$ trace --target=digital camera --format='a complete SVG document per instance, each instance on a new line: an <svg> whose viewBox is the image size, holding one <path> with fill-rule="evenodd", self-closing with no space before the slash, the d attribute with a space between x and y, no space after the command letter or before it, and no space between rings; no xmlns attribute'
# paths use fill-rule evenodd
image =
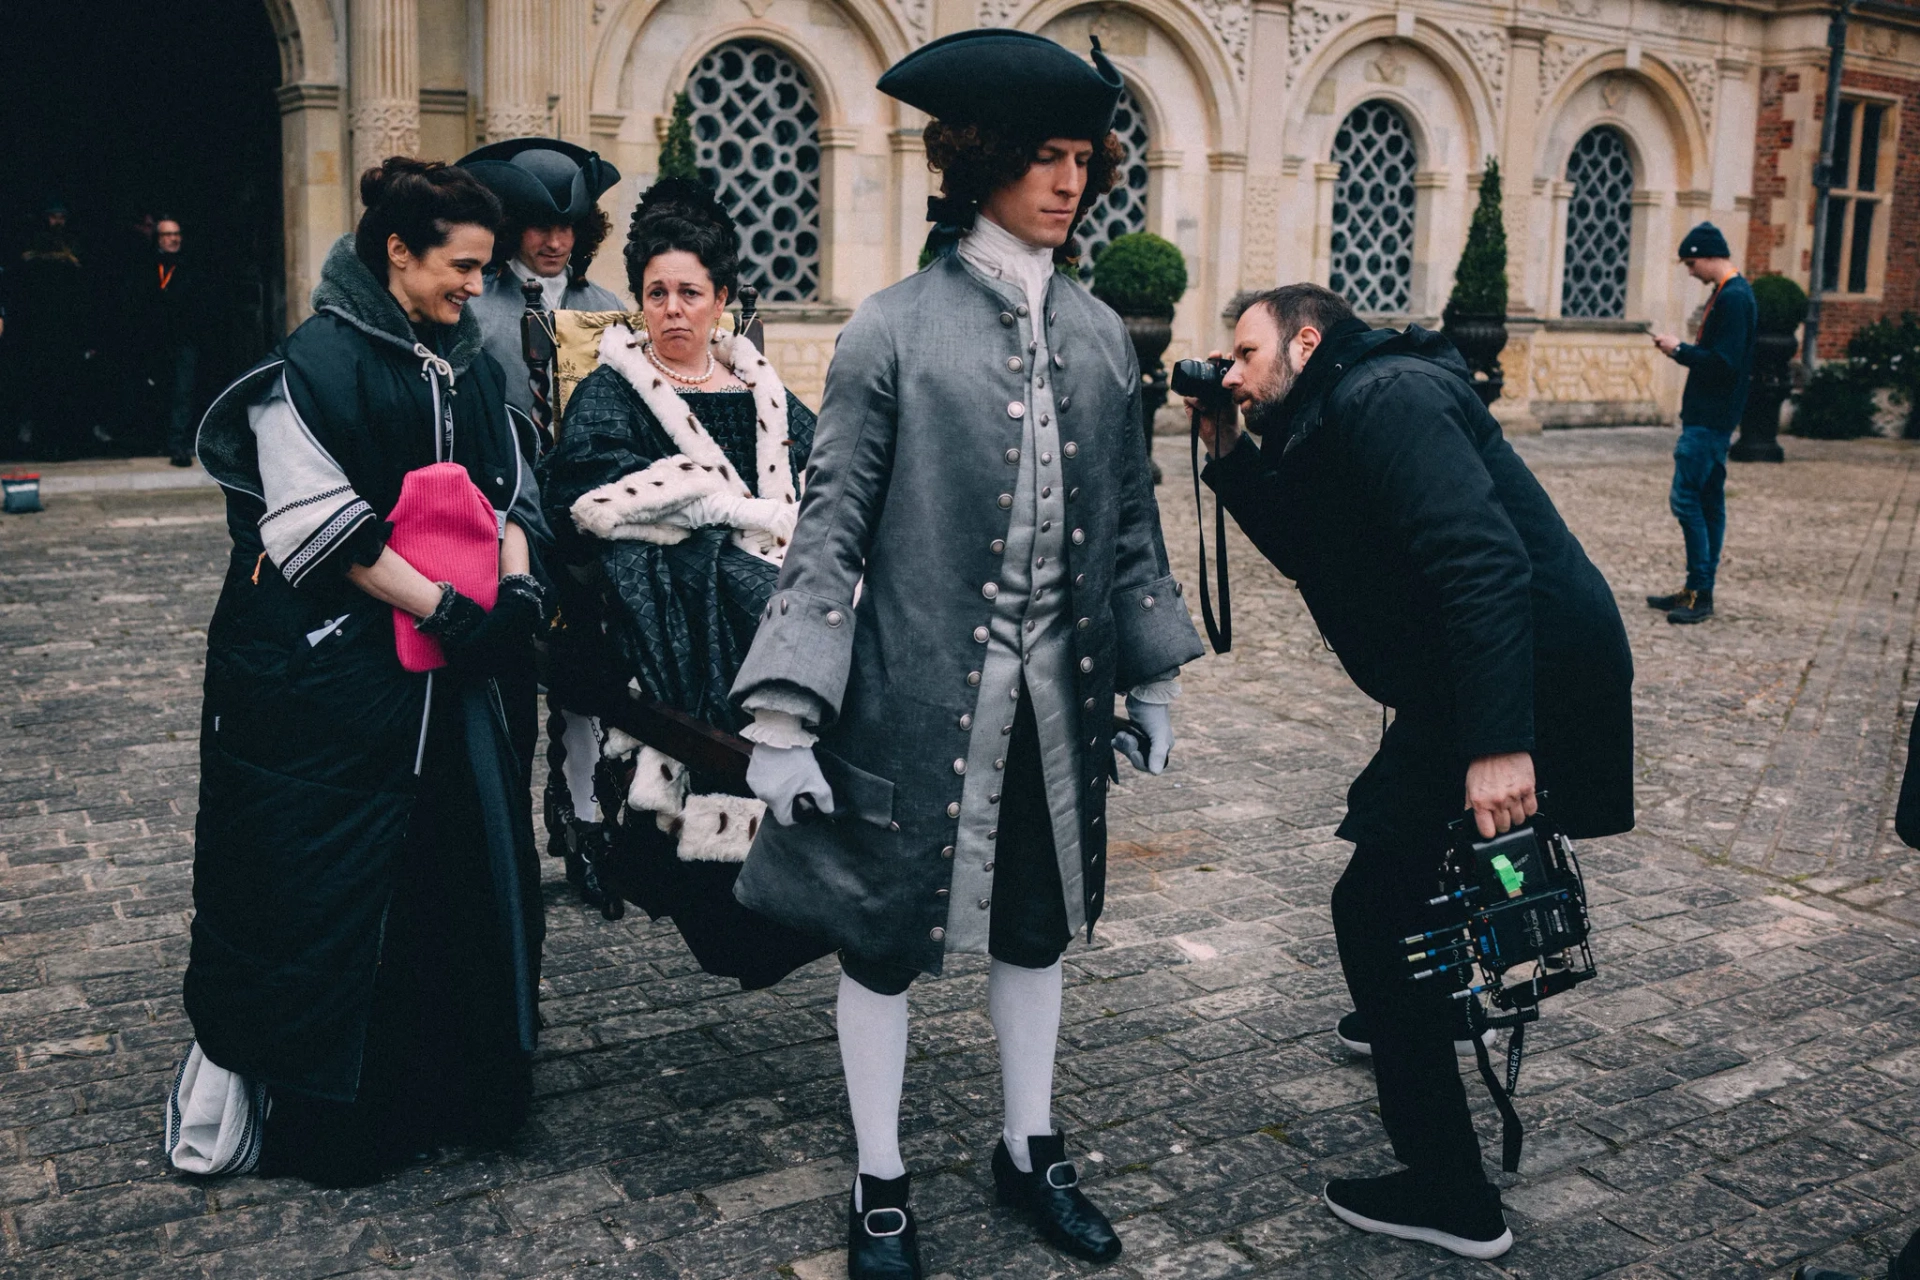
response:
<svg viewBox="0 0 1920 1280"><path fill-rule="evenodd" d="M1210 409L1230 405L1233 397L1223 386L1223 379L1234 363L1230 358L1221 357L1213 359L1184 359L1176 362L1171 373L1171 389L1175 395L1196 399L1203 406Z"/></svg>

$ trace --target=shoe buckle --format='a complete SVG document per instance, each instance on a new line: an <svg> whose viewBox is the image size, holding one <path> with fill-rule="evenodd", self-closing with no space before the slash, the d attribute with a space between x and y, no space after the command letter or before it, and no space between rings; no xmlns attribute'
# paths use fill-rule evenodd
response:
<svg viewBox="0 0 1920 1280"><path fill-rule="evenodd" d="M1076 1186L1078 1182L1077 1169L1071 1162L1063 1161L1049 1165L1043 1175L1047 1186L1056 1189L1066 1189ZM1060 1170L1065 1170L1065 1181L1056 1181L1055 1173Z"/></svg>
<svg viewBox="0 0 1920 1280"><path fill-rule="evenodd" d="M900 1236L905 1232L909 1220L905 1209L893 1207L881 1207L863 1212L863 1226L868 1236L876 1238L884 1238ZM894 1215L898 1224L887 1230L876 1229L875 1224L876 1215Z"/></svg>

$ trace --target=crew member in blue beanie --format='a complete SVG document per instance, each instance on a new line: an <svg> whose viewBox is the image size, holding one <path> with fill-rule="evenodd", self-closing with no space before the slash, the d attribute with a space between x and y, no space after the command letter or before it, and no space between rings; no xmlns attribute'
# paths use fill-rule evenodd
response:
<svg viewBox="0 0 1920 1280"><path fill-rule="evenodd" d="M1724 234L1710 222L1702 222L1687 233L1677 253L1688 273L1712 288L1695 341L1690 344L1671 334L1656 334L1652 340L1661 352L1689 369L1681 407L1682 431L1674 452L1675 467L1669 506L1679 523L1685 540L1687 574L1684 589L1671 595L1648 595L1648 606L1666 612L1669 623L1692 624L1712 617L1714 584L1726 527L1724 489L1730 436L1744 409L1751 379L1757 327L1757 308L1751 285L1737 272Z"/></svg>

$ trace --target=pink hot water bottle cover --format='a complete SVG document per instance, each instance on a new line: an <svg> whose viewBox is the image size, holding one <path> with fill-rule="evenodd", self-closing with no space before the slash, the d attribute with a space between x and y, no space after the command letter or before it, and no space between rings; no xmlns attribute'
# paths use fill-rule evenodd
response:
<svg viewBox="0 0 1920 1280"><path fill-rule="evenodd" d="M436 463L406 473L400 496L388 518L394 527L388 546L431 581L448 583L489 612L497 600L499 580L498 526L493 508L460 464ZM447 664L438 640L416 631L413 615L395 607L394 621L397 655L404 669L414 672L431 671Z"/></svg>

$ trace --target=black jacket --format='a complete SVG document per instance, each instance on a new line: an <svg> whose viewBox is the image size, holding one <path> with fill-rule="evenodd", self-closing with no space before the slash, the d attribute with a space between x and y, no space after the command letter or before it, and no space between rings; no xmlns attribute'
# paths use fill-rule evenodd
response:
<svg viewBox="0 0 1920 1280"><path fill-rule="evenodd" d="M1351 790L1343 838L1437 840L1443 823L1462 812L1465 764L1481 755L1530 750L1554 817L1574 836L1612 834L1632 827L1631 653L1611 590L1468 384L1466 366L1446 339L1414 326L1403 334L1351 321L1333 328L1283 405L1286 434L1257 447L1249 440L1208 466L1203 476L1263 555L1297 583L1317 625L1361 690L1398 713L1381 751Z"/></svg>
<svg viewBox="0 0 1920 1280"><path fill-rule="evenodd" d="M401 311L352 256L350 236L330 255L315 297L317 311L269 358L217 397L201 426L198 453L225 490L232 551L211 623L200 739L201 778L194 861L195 918L183 999L199 1043L216 1064L280 1087L343 1101L354 1097L394 874L416 796L429 676L405 671L396 658L393 611L345 580L348 564L377 558L405 472L435 462L435 393ZM482 700L465 738L495 859L533 877L516 919L502 921L531 963L510 978L531 1011L542 927L526 780L534 732L531 671L522 691L442 672L433 673L432 703ZM342 507L305 548L321 550L298 575L268 558L259 525L267 507L248 406L280 378L309 438L338 465L353 492L315 495ZM516 494L528 475L506 408L501 374L468 318L438 342L449 369L452 460L462 464L502 517L511 512L536 541L542 529L536 494ZM488 780L517 777L517 794L499 795Z"/></svg>
<svg viewBox="0 0 1920 1280"><path fill-rule="evenodd" d="M1711 300L1697 343L1681 343L1672 357L1689 370L1682 401L1681 423L1730 432L1738 424L1746 403L1752 375L1757 329L1757 304L1750 284L1743 276L1735 275L1722 284Z"/></svg>

